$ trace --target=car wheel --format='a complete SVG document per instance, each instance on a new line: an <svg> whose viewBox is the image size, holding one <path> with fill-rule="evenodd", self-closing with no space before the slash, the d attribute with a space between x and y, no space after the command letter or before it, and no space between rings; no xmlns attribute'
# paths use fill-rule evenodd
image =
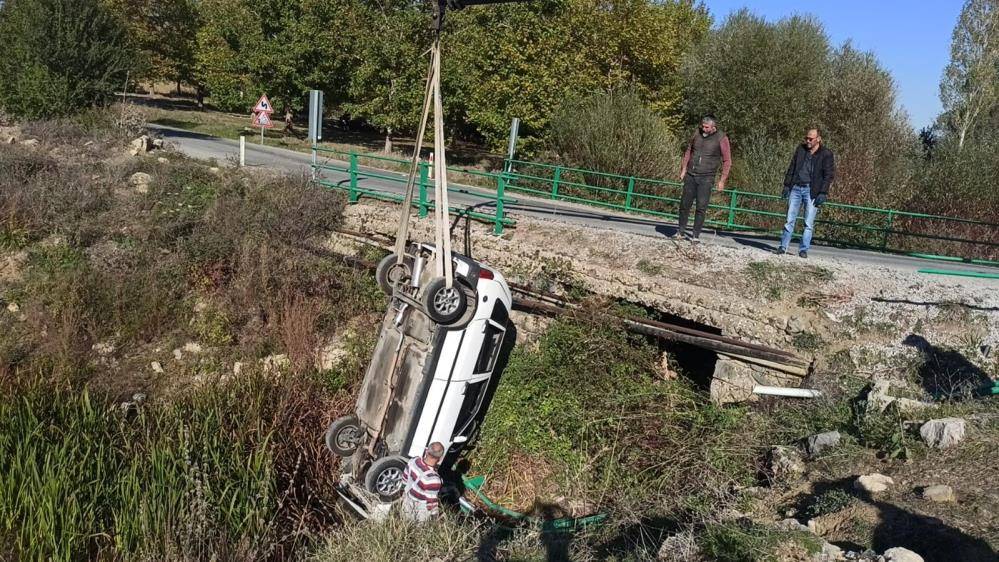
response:
<svg viewBox="0 0 999 562"><path fill-rule="evenodd" d="M372 463L365 476L365 486L368 491L376 495L382 502L390 502L399 498L404 490L404 476L407 464L407 460L399 456L391 456L381 458Z"/></svg>
<svg viewBox="0 0 999 562"><path fill-rule="evenodd" d="M352 416L344 416L331 423L325 434L325 442L328 449L333 453L341 457L349 457L356 451L363 435L363 431L356 417Z"/></svg>
<svg viewBox="0 0 999 562"><path fill-rule="evenodd" d="M378 263L376 270L376 279L379 286L386 294L392 295L394 288L397 284L403 284L409 281L412 275L412 270L410 262L405 256L402 264L397 263L397 258L396 254L389 254Z"/></svg>
<svg viewBox="0 0 999 562"><path fill-rule="evenodd" d="M425 288L422 301L429 317L436 323L447 326L452 326L461 319L468 309L470 300L474 301L474 293L456 280L448 289L445 279L440 276L431 280Z"/></svg>

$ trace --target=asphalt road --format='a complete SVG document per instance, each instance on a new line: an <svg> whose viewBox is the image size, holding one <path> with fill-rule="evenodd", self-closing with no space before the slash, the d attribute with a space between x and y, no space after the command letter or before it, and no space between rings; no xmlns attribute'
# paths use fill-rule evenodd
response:
<svg viewBox="0 0 999 562"><path fill-rule="evenodd" d="M517 202L504 206L512 217L527 216L550 219L575 224L599 227L655 237L669 236L676 232L676 224L635 214L620 213L583 205L532 197L512 192L507 194ZM860 264L875 265L911 272L926 268L992 274L999 273L998 269L957 262L945 262L862 250L838 248L813 244L808 256L815 258L828 258ZM220 164L237 165L239 142L160 125L148 125L177 150L193 158L216 161ZM247 137L245 158L247 167L256 167L292 173L310 173L311 158L309 154L276 147L260 146L256 137ZM779 243L774 237L706 230L701 235L702 243L736 247L757 248L761 253L775 250ZM450 205L460 207L475 206L489 208L477 194L495 196L493 191L452 183L451 187L459 191L450 193ZM360 178L358 187L402 193L405 183L378 178ZM326 171L323 178L336 184L349 182L349 174ZM362 167L362 171L404 179L404 174ZM961 277L932 275L952 282L959 281ZM787 255L788 261L801 259L793 255ZM329 161L340 166L344 162Z"/></svg>

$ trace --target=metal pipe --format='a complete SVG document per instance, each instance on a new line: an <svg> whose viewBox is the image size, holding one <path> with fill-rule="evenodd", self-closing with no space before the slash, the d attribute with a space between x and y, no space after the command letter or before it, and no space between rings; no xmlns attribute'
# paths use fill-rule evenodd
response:
<svg viewBox="0 0 999 562"><path fill-rule="evenodd" d="M755 394L804 398L817 398L822 395L820 391L812 389L781 387L758 385L754 385L752 392Z"/></svg>

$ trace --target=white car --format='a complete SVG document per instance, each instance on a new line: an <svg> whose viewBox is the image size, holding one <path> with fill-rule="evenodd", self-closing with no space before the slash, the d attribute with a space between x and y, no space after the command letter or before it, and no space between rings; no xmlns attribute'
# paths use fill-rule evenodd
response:
<svg viewBox="0 0 999 562"><path fill-rule="evenodd" d="M454 284L448 289L443 278L430 275L434 247L428 244L410 245L401 265L394 254L380 262L376 273L380 286L393 297L382 323L381 332L359 394L355 414L335 420L326 431L326 445L333 453L344 458L343 471L347 480L357 485L363 482L364 489L385 503L400 497L403 486L402 474L409 458L423 454L426 445L436 441L446 446L445 465L455 457L464 444L474 439L499 377L497 366L502 353L508 353L513 338L506 340L513 297L502 274L468 257L453 253Z"/></svg>

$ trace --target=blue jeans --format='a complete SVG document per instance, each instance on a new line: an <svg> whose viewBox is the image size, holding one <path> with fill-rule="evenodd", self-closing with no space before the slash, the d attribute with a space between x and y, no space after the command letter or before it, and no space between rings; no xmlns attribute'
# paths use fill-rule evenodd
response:
<svg viewBox="0 0 999 562"><path fill-rule="evenodd" d="M810 188L806 186L794 185L789 196L787 216L781 241L781 247L787 249L791 241L799 211L803 204L805 208L805 227L798 251L808 251L813 234L814 224L818 209L810 195Z"/></svg>

